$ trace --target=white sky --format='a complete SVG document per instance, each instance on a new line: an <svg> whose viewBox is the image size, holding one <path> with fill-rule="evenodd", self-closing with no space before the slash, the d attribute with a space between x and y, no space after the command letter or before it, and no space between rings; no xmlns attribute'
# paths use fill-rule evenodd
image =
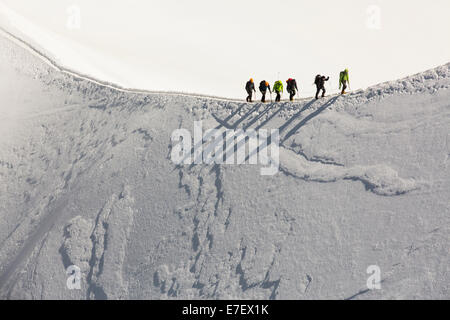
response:
<svg viewBox="0 0 450 320"><path fill-rule="evenodd" d="M303 96L312 96L314 89L312 84L316 73L330 75L329 92L337 90L339 70L349 67L352 89L363 88L383 81L392 80L450 62L450 0L370 0L324 0L320 1L286 0L192 0L186 1L164 0L39 0L0 0L5 5L43 29L58 35L65 46L64 52L45 43L41 44L64 65L77 68L82 72L129 87L153 90L181 91L241 98L245 97L244 84L252 76L256 82L267 80L272 84L279 77L283 81L290 77L296 78ZM77 5L81 11L81 29L67 29L67 7ZM367 10L371 4L380 7L380 30L366 27L370 16ZM66 53L74 42L84 47L72 55Z"/></svg>

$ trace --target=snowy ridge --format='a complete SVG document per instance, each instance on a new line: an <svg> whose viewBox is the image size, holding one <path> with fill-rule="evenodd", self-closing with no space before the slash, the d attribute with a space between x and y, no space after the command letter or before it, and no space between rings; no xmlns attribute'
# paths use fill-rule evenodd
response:
<svg viewBox="0 0 450 320"><path fill-rule="evenodd" d="M5 76L0 81L0 297L32 299L212 299L233 298L244 299L449 298L449 270L448 257L450 213L448 198L450 175L448 164L450 152L449 64L402 80L384 84L343 97L333 95L322 100L304 99L294 102L255 104L195 96L118 90L50 67L27 49L6 38L0 38L0 68ZM192 129L194 120L202 120L205 128L279 129L281 173L270 177L261 176L258 166L195 165L179 167L170 161L171 133L178 128ZM365 291L366 268L374 263L382 269L383 290L378 292ZM81 290L67 290L66 268L73 264L81 268L82 276Z"/></svg>
<svg viewBox="0 0 450 320"><path fill-rule="evenodd" d="M361 103L362 98L370 99L376 97L383 97L387 95L398 93L404 93L423 92L427 90L430 92L434 92L439 89L446 89L449 85L435 85L434 81L450 77L449 74L450 63L428 71L411 76L401 80L387 82L371 87L366 90L359 90L351 94L354 103ZM95 84L108 88L127 93L151 94L177 95L181 96L199 98L205 98L222 101L241 102L241 100L222 97L199 94L183 92L163 91L154 91L126 88L116 84L97 79L89 75L85 75L78 72L67 67L63 67L50 57L45 54L42 50L35 47L4 29L0 26L0 34L7 38L41 59L53 69L69 76L82 80L86 80ZM429 84L424 86L423 82L429 82ZM303 98L299 101L305 100L310 98Z"/></svg>
<svg viewBox="0 0 450 320"><path fill-rule="evenodd" d="M66 67L61 66L49 56L44 53L42 49L37 48L9 32L0 26L0 34L9 39L43 61L52 69L74 78L82 80L86 80L97 85L108 88L127 93L150 94L155 94L174 95L194 97L205 98L217 100L232 101L236 102L240 100L214 96L182 92L164 91L152 91L128 88L123 87L119 85L98 79L89 75L85 75Z"/></svg>

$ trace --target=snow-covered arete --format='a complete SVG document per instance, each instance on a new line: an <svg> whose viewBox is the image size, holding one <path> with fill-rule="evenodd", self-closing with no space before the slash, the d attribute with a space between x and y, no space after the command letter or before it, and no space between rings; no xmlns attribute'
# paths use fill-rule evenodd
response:
<svg viewBox="0 0 450 320"><path fill-rule="evenodd" d="M248 299L354 299L450 298L450 201L450 90L450 64L402 80L386 83L345 96L330 96L321 100L307 99L276 104L248 103L181 94L168 94L120 90L52 67L35 54L2 36L0 40L0 228L0 297L35 299ZM261 176L259 166L205 164L177 165L170 161L171 133L178 128L190 128L200 119L205 129L278 129L280 134L280 172L272 176ZM381 290L367 290L368 266L380 266ZM81 274L81 289L68 289L66 269L76 265Z"/></svg>

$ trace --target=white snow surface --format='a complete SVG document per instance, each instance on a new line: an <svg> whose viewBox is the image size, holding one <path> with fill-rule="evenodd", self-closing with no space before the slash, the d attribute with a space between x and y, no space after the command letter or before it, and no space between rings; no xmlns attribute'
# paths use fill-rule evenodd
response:
<svg viewBox="0 0 450 320"><path fill-rule="evenodd" d="M450 299L450 168L450 64L401 80L389 82L344 96L332 96L316 101L311 99L263 104L185 95L124 91L51 66L35 53L2 35L0 41L0 230L0 299ZM280 173L263 177L257 165L176 165L170 160L171 134L177 128L193 129L194 120L202 120L204 128L280 129ZM369 265L379 265L381 272L382 290L367 290L367 269ZM72 265L80 267L82 278L80 290L68 290L66 269Z"/></svg>

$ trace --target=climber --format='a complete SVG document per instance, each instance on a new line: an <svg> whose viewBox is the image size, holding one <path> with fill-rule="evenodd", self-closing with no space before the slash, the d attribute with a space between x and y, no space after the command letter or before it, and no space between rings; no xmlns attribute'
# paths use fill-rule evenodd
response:
<svg viewBox="0 0 450 320"><path fill-rule="evenodd" d="M297 90L298 92L297 84L295 79L290 78L286 81L287 83L287 93L288 91L290 95L289 97L290 101L293 101L294 97L296 93Z"/></svg>
<svg viewBox="0 0 450 320"><path fill-rule="evenodd" d="M265 103L266 102L265 98L267 90L268 89L271 95L272 92L270 86L270 84L266 81L264 80L260 82L260 84L259 89L262 95L262 97L261 102Z"/></svg>
<svg viewBox="0 0 450 320"><path fill-rule="evenodd" d="M342 89L341 94L346 94L345 90L346 90L348 84L348 88L350 86L349 81L349 73L348 69L343 70L345 71L340 72L339 81L339 88L340 90L342 86Z"/></svg>
<svg viewBox="0 0 450 320"><path fill-rule="evenodd" d="M317 89L315 98L318 99L318 96L321 90L322 90L322 97L324 97L326 92L325 88L324 86L325 82L329 80L329 77L321 76L320 74L316 76L314 84L315 84Z"/></svg>
<svg viewBox="0 0 450 320"><path fill-rule="evenodd" d="M277 95L275 100L276 102L280 102L281 100L281 95L283 92L283 83L279 80L277 81L276 81L273 87L273 90Z"/></svg>
<svg viewBox="0 0 450 320"><path fill-rule="evenodd" d="M247 98L246 99L247 102L252 102L252 98L253 90L256 94L256 92L254 84L254 80L251 78L246 84L245 88L248 94Z"/></svg>

